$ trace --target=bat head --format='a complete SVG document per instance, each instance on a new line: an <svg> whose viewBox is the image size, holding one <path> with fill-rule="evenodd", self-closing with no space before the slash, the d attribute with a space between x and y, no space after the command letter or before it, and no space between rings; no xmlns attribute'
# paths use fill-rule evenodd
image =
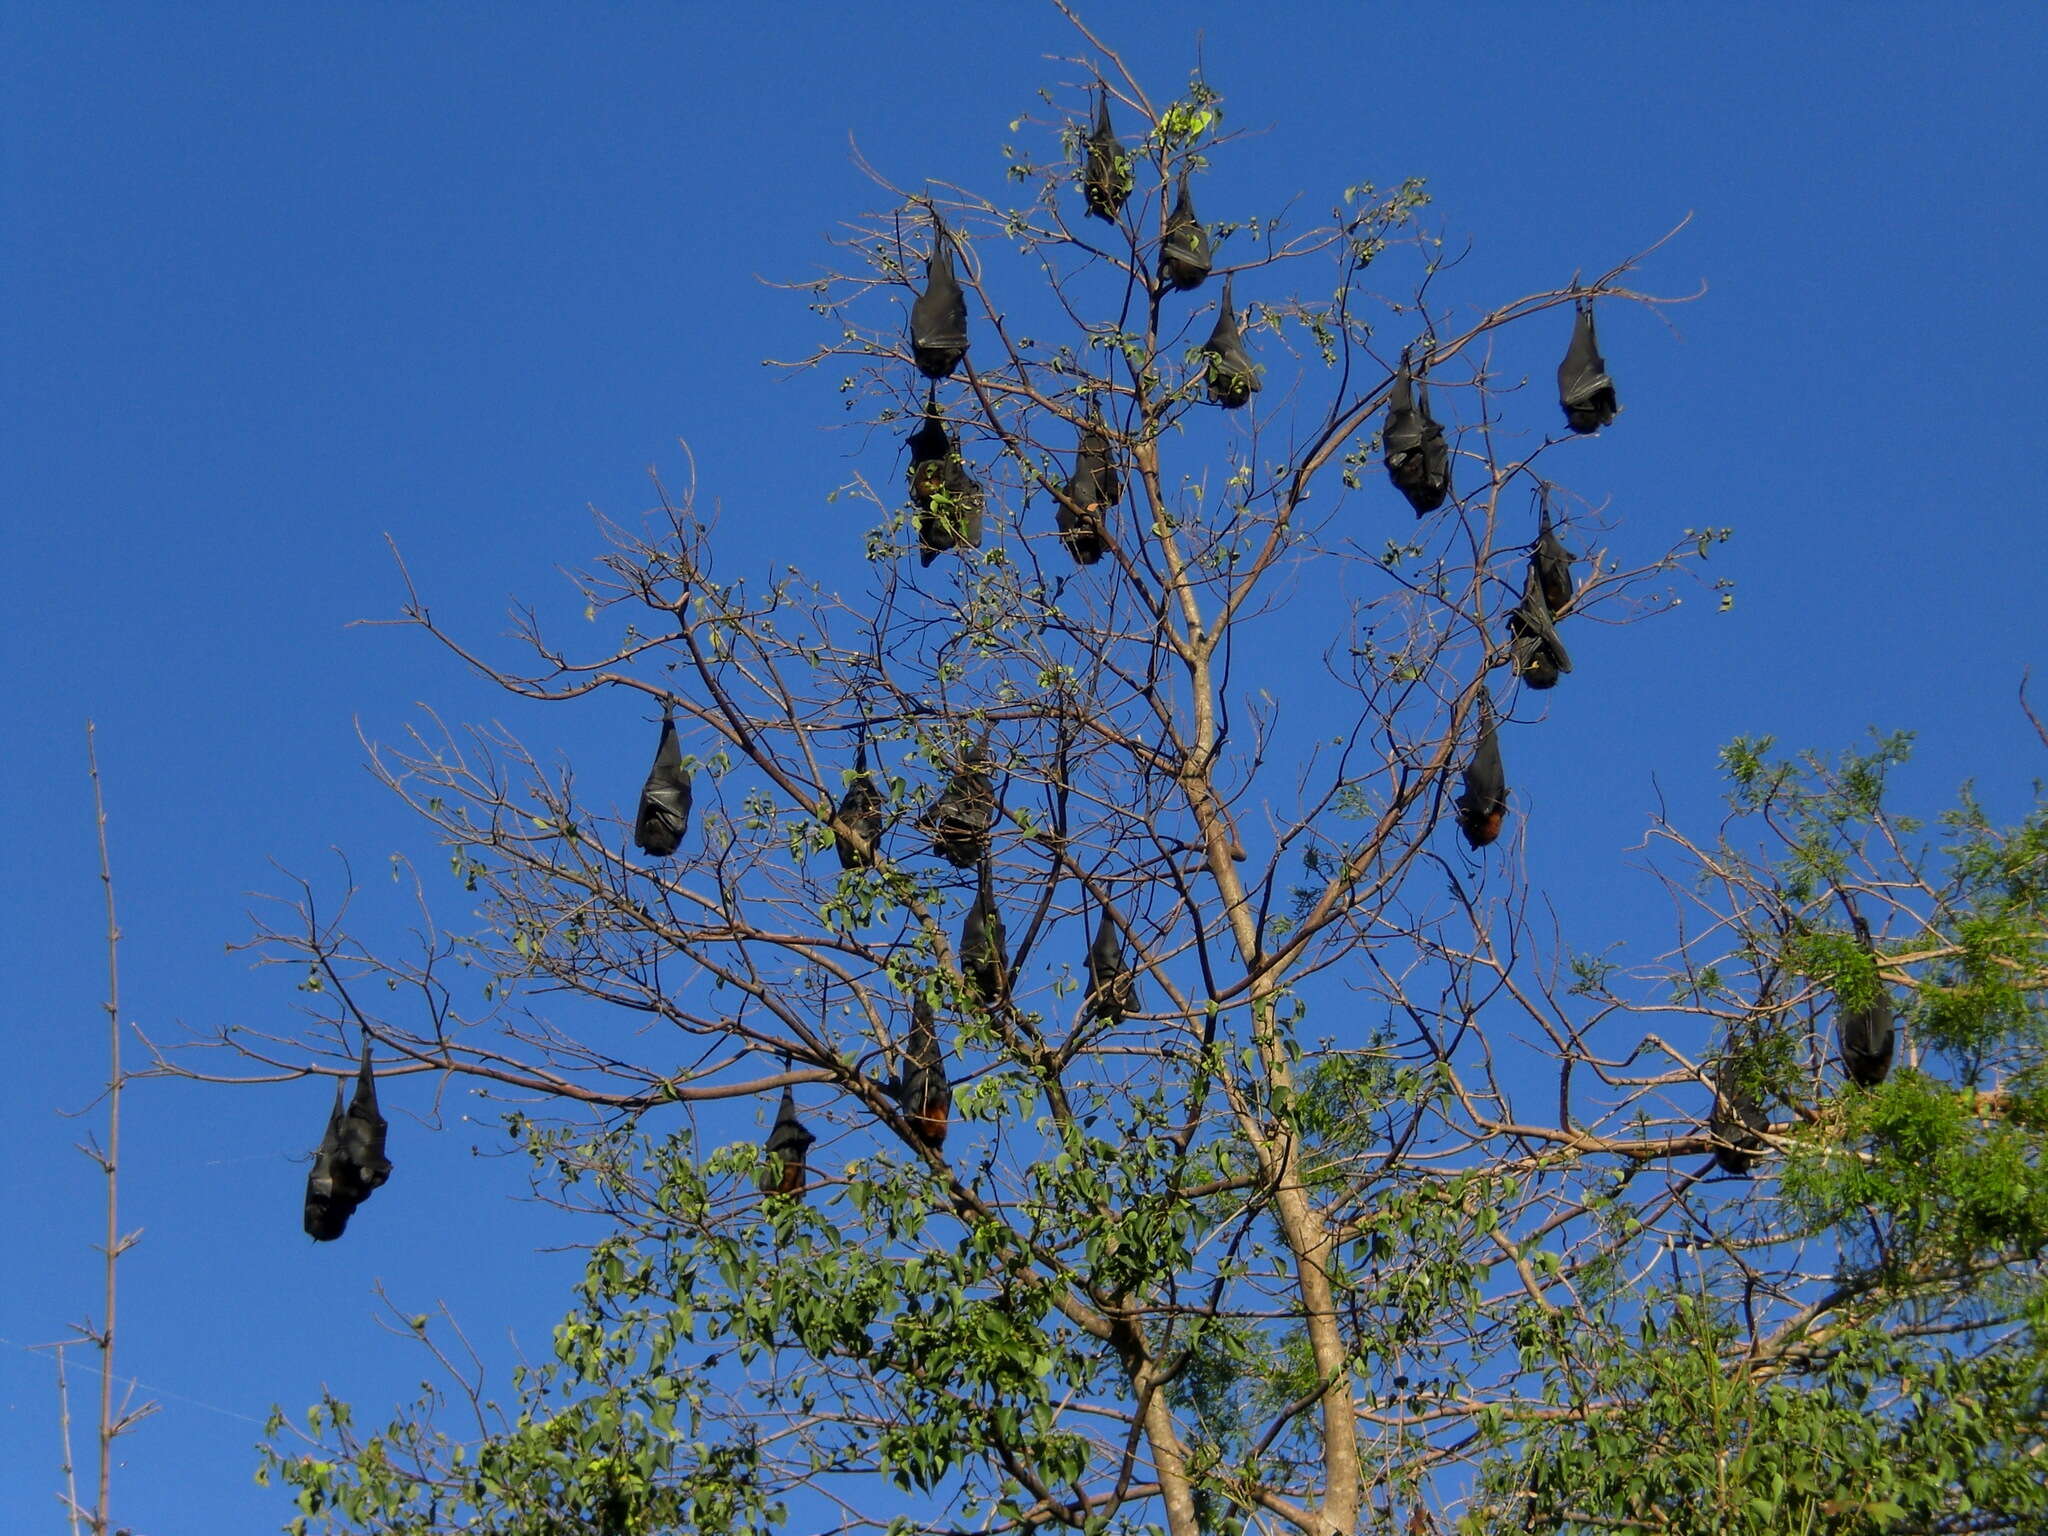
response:
<svg viewBox="0 0 2048 1536"><path fill-rule="evenodd" d="M342 1236L355 1209L354 1202L336 1198L330 1192L317 1196L309 1186L304 1210L303 1229L316 1242L334 1241Z"/></svg>
<svg viewBox="0 0 2048 1536"><path fill-rule="evenodd" d="M1518 655L1517 672L1526 685L1535 690L1547 690L1556 686L1560 675L1556 660L1550 650L1539 641L1531 640Z"/></svg>
<svg viewBox="0 0 2048 1536"><path fill-rule="evenodd" d="M1107 545L1099 523L1093 514L1077 515L1062 506L1056 514L1056 526L1060 540L1077 565L1085 567L1099 563L1106 553Z"/></svg>
<svg viewBox="0 0 2048 1536"><path fill-rule="evenodd" d="M1498 839L1504 822L1505 807L1497 802L1486 808L1468 807L1461 800L1459 811L1459 826L1470 848L1476 851L1492 844Z"/></svg>

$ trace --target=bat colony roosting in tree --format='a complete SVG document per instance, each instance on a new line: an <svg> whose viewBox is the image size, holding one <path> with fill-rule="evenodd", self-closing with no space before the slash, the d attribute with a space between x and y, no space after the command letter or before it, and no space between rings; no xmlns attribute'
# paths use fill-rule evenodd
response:
<svg viewBox="0 0 2048 1536"><path fill-rule="evenodd" d="M939 402L938 386L958 371L969 349L968 303L955 267L957 239L928 204L932 221L923 284L909 308L909 359L927 384L922 413L908 439L908 490L921 566L983 545L986 499ZM1006 1006L1013 978L990 862L998 812L985 729L958 757L942 790L916 820L933 854L960 870L974 869L977 889L959 930L957 964L973 996L988 1010ZM1402 353L1387 382L1381 442L1388 478L1420 518L1453 501L1452 442L1432 409L1428 376L1437 343L1427 336ZM1505 616L1505 642L1487 658L1533 689L1550 689L1573 666L1556 626L1574 602L1573 558L1557 536L1546 487L1539 489L1539 521L1516 604ZM366 1039L356 1096L345 1111L337 1100L307 1185L305 1227L317 1240L338 1237L354 1209L389 1176ZM1055 535L1078 567L1095 567L1113 546L1109 520L1124 494L1119 454L1096 391L1081 391L1072 473L1051 491ZM1469 849L1482 851L1500 838L1509 801L1493 695L1482 674L1472 692L1472 743L1452 810ZM932 1003L918 995L891 1091L915 1140L934 1151L945 1141L952 1097ZM641 793L632 839L652 859L674 857L688 830L692 793L673 718L665 717L654 762ZM1614 422L1618 411L1614 382L1599 351L1591 296L1578 295L1569 347L1558 369L1559 401L1572 434L1590 434ZM1190 356L1209 404L1241 410L1263 386L1241 328L1232 272L1226 271L1212 331ZM887 799L870 772L864 732L837 804L828 803L830 836L843 871L875 869L882 854ZM1214 239L1197 214L1188 169L1181 169L1158 243L1153 296L1197 290L1214 271ZM1115 224L1134 190L1133 159L1111 125L1108 87L1098 85L1092 130L1081 137L1077 180L1088 215ZM1105 901L1085 957L1084 1016L1114 1026L1139 1008L1136 968L1126 954L1122 919ZM1729 1173L1747 1174L1764 1151L1765 1111L1724 1060L1715 1079L1710 1133L1721 1142L1715 1159ZM1859 1085L1882 1081L1893 1053L1891 1002L1880 986L1876 1001L1839 1008L1837 1024L1844 1070ZM799 1119L793 1092L785 1086L763 1154L760 1188L767 1195L802 1196L813 1137Z"/></svg>
<svg viewBox="0 0 2048 1536"><path fill-rule="evenodd" d="M1869 983L1860 983L1856 999L1835 998L1835 1041L1841 1052L1841 1072L1858 1087L1876 1087L1892 1070L1892 995L1877 964L1878 950L1863 916L1844 893L1838 893L1849 912L1849 926L1872 971ZM1723 1145L1714 1151L1714 1160L1727 1173L1747 1179L1770 1144L1762 1140L1770 1121L1755 1093L1740 1080L1742 1051L1730 1051L1714 1072L1714 1109L1707 1128Z"/></svg>
<svg viewBox="0 0 2048 1536"><path fill-rule="evenodd" d="M815 546L738 575L691 497L601 527L610 549L577 578L606 631L563 649L517 618L539 661L470 664L515 695L650 700L661 734L641 787L642 718L607 797L486 726L473 762L437 780L441 743L399 751L393 779L455 851L480 924L383 962L304 908L322 1013L362 1026L306 1184L305 1230L330 1242L390 1172L370 1049L430 1076L461 1072L583 1124L509 1117L564 1196L608 1225L557 1351L503 1437L521 1480L487 1508L464 1437L401 1499L447 1511L391 1525L500 1527L534 1510L568 1531L775 1523L786 1497L834 1504L827 1521L1026 1536L1048 1529L1551 1530L1614 1518L1717 1531L1675 1489L1772 1440L1748 1432L1802 1387L1884 1336L1782 1321L1835 1283L1824 1246L1877 1181L1918 1077L1871 1098L1901 1047L1885 977L1951 962L1893 929L1882 954L1853 896L1905 915L1945 894L1886 882L1882 854L1797 885L1780 859L1654 827L1705 880L1667 879L1685 928L1676 950L1638 968L1550 937L1539 871L1573 852L1531 807L1532 765L1603 686L1594 629L1678 558L1631 571L1588 541L1598 518L1546 477L1609 454L1619 403L1595 330L1595 301L1665 303L1607 275L1472 305L1433 286L1445 242L1412 217L1422 191L1348 188L1334 222L1305 229L1234 208L1209 173L1210 91L1157 111L1103 89L1065 123L1061 162L1005 147L1035 195L1015 206L930 182L843 227L851 259L803 288L830 327L805 361L854 397L858 462L840 485L876 510L851 587ZM1737 759L1730 769L1802 841L1836 803ZM414 1022L355 1008L357 973L395 983ZM1581 1461L1635 1473L1644 1451L1664 1483L1615 1496ZM1810 926L1838 877L1855 940ZM1747 1199L1739 1183L1792 1159L1782 1199ZM1852 1330L1893 1300L1843 1288ZM1888 1438L1908 1412L1880 1397L1869 1419ZM735 1095L754 1127L728 1146ZM893 1479L879 1506L854 1480Z"/></svg>
<svg viewBox="0 0 2048 1536"><path fill-rule="evenodd" d="M1876 1088L1888 1077L1895 1046L1894 1003L1877 964L1877 949L1867 924L1845 891L1838 893L1848 912L1856 945L1870 965L1870 979L1857 985L1855 1001L1837 996L1835 1021L1838 1047L1845 1077L1861 1088ZM1756 1094L1737 1082L1740 1052L1732 1052L1718 1067L1715 1082L1715 1106L1708 1126L1712 1135L1726 1144L1715 1152L1718 1165L1729 1174L1749 1176L1768 1147L1761 1134L1769 1129L1768 1117Z"/></svg>
<svg viewBox="0 0 2048 1536"><path fill-rule="evenodd" d="M917 426L907 438L909 492L922 566L950 550L982 546L985 500L938 403L935 385L953 374L969 350L967 303L954 268L953 239L934 211L925 285L910 307L910 354L917 371L932 382ZM935 854L957 868L976 870L976 892L959 932L959 966L985 1007L1002 1002L1009 985L1004 929L995 901L989 857L996 808L985 734L965 751L940 795L917 820ZM1504 659L1515 677L1535 689L1549 689L1573 667L1555 626L1575 598L1571 556L1556 534L1546 487L1518 603L1507 615ZM1432 342L1424 341L1421 369L1405 349L1389 382L1382 439L1388 476L1419 517L1436 512L1452 498L1452 450L1444 425L1434 417L1425 371ZM1053 496L1055 533L1078 567L1095 566L1109 550L1106 519L1124 493L1114 446L1096 399L1089 397L1070 475ZM1500 837L1509 801L1492 693L1482 680L1476 691L1474 743L1452 808L1469 848L1483 850ZM935 1149L944 1139L951 1097L930 1003L919 996L893 1091L916 1138ZM1615 387L1598 349L1591 299L1580 297L1567 353L1558 370L1560 400L1572 433L1591 433L1612 423L1617 413ZM1242 409L1262 386L1239 325L1232 274L1226 273L1214 328L1195 353L1208 401L1226 410ZM1114 223L1133 190L1132 158L1111 123L1107 87L1100 85L1077 179L1089 216ZM1182 170L1156 255L1161 292L1198 289L1213 271L1213 245ZM884 829L884 798L869 772L864 741L830 820L834 847L845 870L874 867ZM1086 959L1085 1015L1112 1024L1137 1010L1137 987L1114 908L1104 905ZM666 721L660 753L643 795L635 841L660 858L673 853L687 824L690 789ZM1763 1110L1723 1081L1717 1090L1711 1130L1727 1144L1715 1154L1725 1169L1746 1173L1762 1148ZM801 1193L809 1136L786 1089L768 1146L764 1190ZM1841 1014L1844 1062L1859 1083L1890 1060L1889 1002Z"/></svg>
<svg viewBox="0 0 2048 1536"><path fill-rule="evenodd" d="M1879 967L1875 941L1865 920L1845 891L1836 892L1847 911L1856 946L1869 966L1870 975L1854 984L1854 1000L1837 994L1835 1010L1836 1039L1844 1075L1861 1089L1880 1086L1889 1074L1895 1047L1895 1005ZM1733 1051L1720 1062L1715 1079L1715 1104L1709 1123L1710 1134L1726 1144L1716 1151L1717 1164L1725 1171L1736 1176L1749 1176L1768 1146L1761 1135L1769 1129L1768 1115L1755 1093L1737 1082L1742 1052Z"/></svg>

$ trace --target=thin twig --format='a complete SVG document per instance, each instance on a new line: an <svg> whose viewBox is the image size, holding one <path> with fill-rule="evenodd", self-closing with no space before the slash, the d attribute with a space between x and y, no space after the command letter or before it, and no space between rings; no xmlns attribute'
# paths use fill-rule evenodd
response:
<svg viewBox="0 0 2048 1536"><path fill-rule="evenodd" d="M81 1513L78 1498L71 1435L71 1421L65 1358L66 1344L60 1343L54 1345L60 1418L60 1434L63 1454L62 1469L66 1489L62 1497L66 1508L68 1524L74 1533L78 1532Z"/></svg>
<svg viewBox="0 0 2048 1536"><path fill-rule="evenodd" d="M119 931L108 847L107 820L96 752L96 727L89 719L87 729L89 770L92 786L101 878L105 894L108 980L109 1077L107 1083L108 1121L105 1148L92 1153L106 1177L104 1260L104 1313L99 1330L87 1332L102 1356L98 1430L99 1452L96 1500L89 1520L93 1536L106 1536L111 1527L110 1500L114 1439L155 1406L149 1405L116 1419L113 1396L118 1261L129 1244L119 1230L118 1189L121 1102L125 1079L122 1067L118 964Z"/></svg>

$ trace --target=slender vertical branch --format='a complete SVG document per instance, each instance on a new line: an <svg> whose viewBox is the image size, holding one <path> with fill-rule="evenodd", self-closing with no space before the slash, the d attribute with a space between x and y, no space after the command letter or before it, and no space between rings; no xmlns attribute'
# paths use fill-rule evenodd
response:
<svg viewBox="0 0 2048 1536"><path fill-rule="evenodd" d="M88 753L102 885L105 894L108 991L105 1007L108 1019L109 1057L107 1138L99 1159L106 1181L104 1260L104 1317L95 1341L100 1351L99 1452L96 1496L90 1523L94 1536L105 1536L110 1528L110 1489L114 1439L119 1431L115 1421L113 1397L118 1261L124 1248L119 1229L118 1194L120 1115L124 1083L119 1012L118 944L120 938L108 848L107 823L100 775L97 763L95 725L87 721Z"/></svg>
<svg viewBox="0 0 2048 1536"><path fill-rule="evenodd" d="M61 1468L65 1484L64 1500L68 1523L74 1535L78 1531L82 1512L77 1497L77 1487L71 1433L71 1418L65 1355L66 1344L60 1343L54 1346L59 1404L60 1430L63 1459Z"/></svg>

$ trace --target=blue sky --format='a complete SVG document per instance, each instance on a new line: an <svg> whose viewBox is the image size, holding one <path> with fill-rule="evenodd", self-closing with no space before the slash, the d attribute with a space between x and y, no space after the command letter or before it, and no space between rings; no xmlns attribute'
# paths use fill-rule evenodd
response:
<svg viewBox="0 0 2048 1536"><path fill-rule="evenodd" d="M0 1308L0 1519L50 1529L58 1463L50 1367L23 1350L95 1309L96 1179L56 1110L89 1102L102 1066L100 926L82 732L98 720L124 929L124 1015L157 1032L286 1015L291 979L225 952L281 865L332 883L337 847L364 873L425 844L363 770L354 727L389 738L425 700L449 717L531 726L408 632L349 626L398 606L388 534L449 628L495 636L512 596L564 600L557 569L598 553L587 509L638 511L649 464L680 480L686 438L735 570L860 534L825 497L857 468L886 479L894 447L840 431L835 379L762 367L820 339L800 299L763 284L814 275L836 222L876 202L848 143L893 178L996 186L1009 122L1078 74L1058 16L1030 4L927 11L950 56L921 67L911 14L828 7L564 6L45 5L12 0L0 114L7 582L7 1037L15 1062L0 1101L28 1156L3 1197L11 1250ZM1693 215L1642 285L1707 296L1669 315L1603 314L1602 336L1627 412L1571 477L1654 545L1691 526L1734 525L1710 572L1738 583L1728 615L1701 592L1666 622L1572 635L1578 670L1511 771L1531 827L1530 874L1582 933L1619 930L1647 891L1624 854L1656 804L1703 832L1716 821L1713 751L1738 732L1834 751L1875 725L1921 732L1904 797L1931 811L1971 776L1996 814L2015 814L2042 762L2014 700L2025 667L2048 705L2047 526L2029 467L2047 455L2037 306L2045 181L2035 88L2048 26L2039 7L1296 6L1090 5L1085 15L1163 97L1202 59L1236 127L1257 130L1203 193L1205 215L1425 175L1441 227L1474 241L1461 293L1520 293L1607 266ZM422 1363L375 1323L377 1281L410 1311L444 1297L497 1359L509 1333L542 1352L575 1264L501 1147L492 1106L444 1101L436 1129L394 1121L395 1178L341 1243L312 1250L297 1227L303 1163L325 1108L312 1084L239 1092L146 1082L131 1093L124 1205L146 1237L124 1268L122 1360L165 1404L125 1445L116 1514L143 1536L271 1529L288 1511L249 1483L262 1416L333 1386L370 1414L414 1391ZM650 735L622 702L545 739L630 796Z"/></svg>

